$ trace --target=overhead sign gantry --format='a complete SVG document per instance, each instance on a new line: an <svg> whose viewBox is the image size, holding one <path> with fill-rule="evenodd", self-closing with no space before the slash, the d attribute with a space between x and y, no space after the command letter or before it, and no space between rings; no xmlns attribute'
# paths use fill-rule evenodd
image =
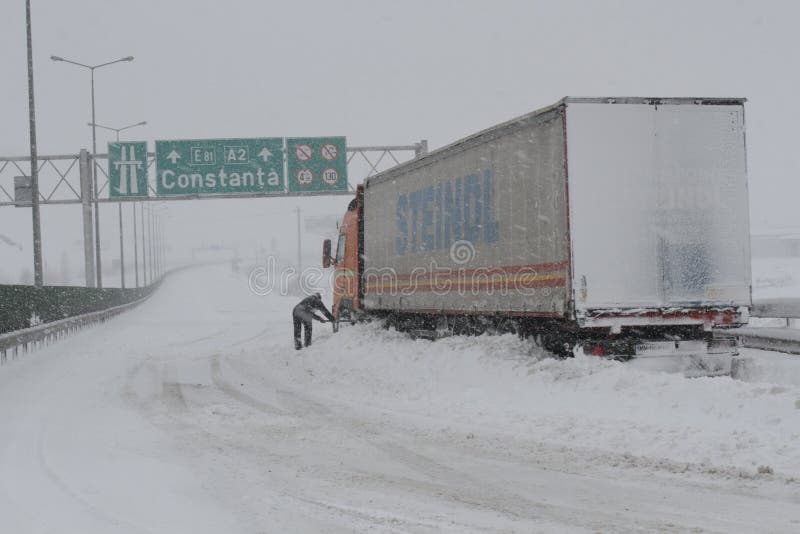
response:
<svg viewBox="0 0 800 534"><path fill-rule="evenodd" d="M348 171L370 176L402 161L395 153L412 151L416 158L427 152L427 140L411 145L346 146L345 137L278 138L156 141L168 149L157 153L147 151L147 141L109 143L107 154L92 155L85 148L76 154L38 156L39 184L39 203L43 205L58 204L82 204L86 284L93 285L95 258L93 244L92 204L195 199L244 198L349 194ZM30 156L10 157L0 156L0 206L28 207L32 206L30 180L21 166L32 160ZM124 266L122 250L122 225L120 225L120 269ZM271 144L262 144L265 139L275 141L274 151ZM103 160L108 161L106 166L99 164ZM103 174L109 179L103 183ZM12 184L5 183L10 177Z"/></svg>
<svg viewBox="0 0 800 534"><path fill-rule="evenodd" d="M155 159L156 171L155 192L157 197L196 195L212 195L304 193L317 193L347 191L347 166L345 137L317 137L313 138L288 138L218 139L156 141ZM147 196L146 142L117 142L108 144L110 197L118 198Z"/></svg>

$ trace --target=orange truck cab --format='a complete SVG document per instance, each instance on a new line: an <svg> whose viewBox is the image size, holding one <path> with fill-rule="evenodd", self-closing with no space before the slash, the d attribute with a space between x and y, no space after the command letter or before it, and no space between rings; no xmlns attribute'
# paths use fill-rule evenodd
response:
<svg viewBox="0 0 800 534"><path fill-rule="evenodd" d="M363 232L361 226L363 211L363 191L362 186L358 186L356 196L350 203L341 223L336 247L335 256L331 256L331 240L325 240L323 244L323 268L334 266L334 287L333 314L337 322L344 320L354 322L360 309L360 278L363 267L363 260L360 253L363 243Z"/></svg>

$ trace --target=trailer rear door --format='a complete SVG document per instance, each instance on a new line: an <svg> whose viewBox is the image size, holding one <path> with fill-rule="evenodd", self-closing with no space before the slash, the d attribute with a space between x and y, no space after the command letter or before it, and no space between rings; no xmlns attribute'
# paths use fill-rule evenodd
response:
<svg viewBox="0 0 800 534"><path fill-rule="evenodd" d="M568 178L573 287L576 310L728 305L750 305L749 234L743 104L699 105L689 100L670 104L583 102L567 102L567 128Z"/></svg>

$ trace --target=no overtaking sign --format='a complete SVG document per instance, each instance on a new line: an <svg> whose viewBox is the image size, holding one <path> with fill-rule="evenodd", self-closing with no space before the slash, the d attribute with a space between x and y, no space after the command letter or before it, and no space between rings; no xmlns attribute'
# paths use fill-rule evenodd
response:
<svg viewBox="0 0 800 534"><path fill-rule="evenodd" d="M287 183L289 191L297 192L347 190L347 167L345 137L323 137L321 138L287 138L288 170Z"/></svg>

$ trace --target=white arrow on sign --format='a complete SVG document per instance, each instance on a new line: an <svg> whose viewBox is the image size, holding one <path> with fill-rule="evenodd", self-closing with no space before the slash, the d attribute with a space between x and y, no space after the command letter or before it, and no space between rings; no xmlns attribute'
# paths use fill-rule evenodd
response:
<svg viewBox="0 0 800 534"><path fill-rule="evenodd" d="M167 157L167 159L169 159L172 161L173 165L176 164L177 160L181 158L180 154L179 154L174 150L173 149Z"/></svg>
<svg viewBox="0 0 800 534"><path fill-rule="evenodd" d="M273 155L266 147L257 155L262 158L265 163L268 162L269 157Z"/></svg>

